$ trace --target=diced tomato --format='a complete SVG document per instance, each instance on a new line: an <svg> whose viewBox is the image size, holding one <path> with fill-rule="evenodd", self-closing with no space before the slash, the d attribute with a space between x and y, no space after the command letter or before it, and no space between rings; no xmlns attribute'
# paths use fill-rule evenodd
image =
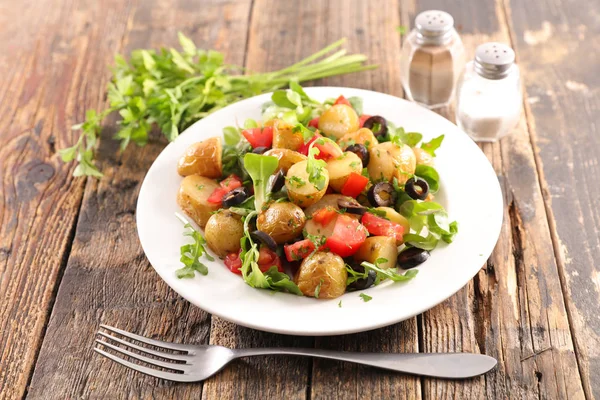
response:
<svg viewBox="0 0 600 400"><path fill-rule="evenodd" d="M298 152L306 156L308 156L308 152L311 144L319 138L322 137L318 132L315 132L315 135L306 143L301 146L298 150Z"/></svg>
<svg viewBox="0 0 600 400"><path fill-rule="evenodd" d="M351 197L356 198L365 188L369 182L368 178L358 173L352 172L346 181L341 190L341 194Z"/></svg>
<svg viewBox="0 0 600 400"><path fill-rule="evenodd" d="M214 204L221 204L224 196L229 192L233 190L242 186L242 180L234 174L232 174L226 178L220 183L220 187L215 189L208 198L207 201Z"/></svg>
<svg viewBox="0 0 600 400"><path fill-rule="evenodd" d="M225 266L232 272L241 275L242 273L240 269L242 266L242 262L239 255L241 253L237 252L239 253L231 253L226 256L224 262Z"/></svg>
<svg viewBox="0 0 600 400"><path fill-rule="evenodd" d="M243 136L245 137L253 148L261 147L265 147L270 148L272 144L273 138L273 126L267 126L262 128L257 128L247 129L242 131Z"/></svg>
<svg viewBox="0 0 600 400"><path fill-rule="evenodd" d="M343 104L350 106L351 106L351 103L342 95L340 95L336 100L334 104L334 105Z"/></svg>
<svg viewBox="0 0 600 400"><path fill-rule="evenodd" d="M395 238L397 242L402 241L404 232L404 227L396 223L377 216L371 213L367 212L363 216L361 220L362 223L369 233L376 236L386 236Z"/></svg>
<svg viewBox="0 0 600 400"><path fill-rule="evenodd" d="M308 127L311 127L318 128L319 118L320 117L317 117L309 121Z"/></svg>
<svg viewBox="0 0 600 400"><path fill-rule="evenodd" d="M281 261L278 255L265 246L261 246L259 253L258 264L259 268L263 273L269 270L272 266L276 266L279 272L284 272Z"/></svg>
<svg viewBox="0 0 600 400"><path fill-rule="evenodd" d="M370 118L372 116L363 114L359 118L359 126L362 128L366 120Z"/></svg>
<svg viewBox="0 0 600 400"><path fill-rule="evenodd" d="M330 249L330 251L342 257L347 257L352 255L357 252L361 245L365 242L367 235L366 229L356 220L346 215L342 214L337 217L333 232L326 240L325 246Z"/></svg>
<svg viewBox="0 0 600 400"><path fill-rule="evenodd" d="M338 213L333 207L328 206L317 211L312 215L312 219L316 222L322 225L327 225L337 217Z"/></svg>
<svg viewBox="0 0 600 400"><path fill-rule="evenodd" d="M301 260L307 257L311 253L315 250L315 246L313 242L309 239L305 239L289 245L285 245L284 249L287 260L291 262Z"/></svg>
<svg viewBox="0 0 600 400"><path fill-rule="evenodd" d="M209 197L208 196L207 202L214 204L221 204L222 200L226 193L229 191L221 187L215 189Z"/></svg>
<svg viewBox="0 0 600 400"><path fill-rule="evenodd" d="M319 148L319 154L315 156L315 159L319 159L327 161L328 160L339 157L343 155L343 153L339 146L329 141L325 141L323 144L315 143L314 147Z"/></svg>

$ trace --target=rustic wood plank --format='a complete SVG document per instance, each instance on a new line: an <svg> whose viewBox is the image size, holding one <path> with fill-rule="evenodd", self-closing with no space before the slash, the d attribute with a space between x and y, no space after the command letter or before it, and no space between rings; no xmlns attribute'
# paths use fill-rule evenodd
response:
<svg viewBox="0 0 600 400"><path fill-rule="evenodd" d="M518 60L523 68L527 93L526 110L539 172L543 179L542 188L552 229L554 249L558 259L560 276L564 292L585 392L588 398L600 398L600 321L597 310L600 299L600 269L595 261L600 258L600 237L598 229L600 218L600 190L597 183L600 155L599 129L600 125L600 79L598 75L598 54L600 50L600 25L597 18L600 8L599 2L553 2L537 0L525 3L514 1L504 1L511 24L512 38Z"/></svg>
<svg viewBox="0 0 600 400"><path fill-rule="evenodd" d="M170 383L136 373L97 355L92 351L95 332L101 322L145 335L178 342L208 343L210 316L181 298L163 283L148 263L138 242L135 225L135 208L139 187L146 171L166 143L156 138L143 148L131 148L121 155L117 153L117 146L108 139L101 142L100 157L105 176L101 181L88 180L72 250L39 356L28 397L44 399L87 398L195 398L201 397L202 385L182 385ZM199 7L188 1L156 1L137 6L128 24L122 21L121 31L127 26L128 32L124 39L126 52L141 47L173 46L177 44L177 30L182 31L196 41L199 46L227 51L228 62L242 63L251 2L242 0L234 2L214 1ZM104 140L110 138L114 130L114 119L103 133ZM97 79L82 82L82 93L86 87L97 87ZM94 41L90 41L89 51L93 52ZM106 74L106 64L101 67Z"/></svg>
<svg viewBox="0 0 600 400"><path fill-rule="evenodd" d="M84 114L82 104L95 108L102 99L107 76L104 66L118 48L130 8L130 2L108 1L102 6L93 2L59 3L49 1L6 2L3 6L0 39L0 156L0 398L20 398L25 392L37 356L57 285L69 251L85 182L71 177L73 166L63 164L56 152L57 148L65 147L74 139L70 126ZM95 82L94 86L81 91L88 79ZM95 43L91 52L90 43Z"/></svg>
<svg viewBox="0 0 600 400"><path fill-rule="evenodd" d="M445 303L425 313L422 319L424 351L482 351L499 359L498 369L482 378L461 382L449 382L425 379L424 398L539 398L584 398L558 274L557 264L553 254L548 223L526 121L524 117L516 130L499 144L482 146L498 174L505 197L505 218L499 242L492 256L473 282ZM506 16L501 2L472 1L455 4L450 1L441 7L453 14L470 57L478 44L493 40L510 43ZM434 5L420 2L414 13L430 7L440 7L439 2Z"/></svg>

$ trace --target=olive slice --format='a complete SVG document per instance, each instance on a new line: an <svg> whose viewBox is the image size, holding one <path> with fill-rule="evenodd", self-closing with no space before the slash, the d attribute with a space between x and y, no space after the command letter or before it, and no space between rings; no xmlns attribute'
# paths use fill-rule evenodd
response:
<svg viewBox="0 0 600 400"><path fill-rule="evenodd" d="M285 183L285 174L282 169L269 178L269 183L268 187L270 188L270 192L273 193L280 191L283 187Z"/></svg>
<svg viewBox="0 0 600 400"><path fill-rule="evenodd" d="M373 207L377 207L384 206L382 207L393 206L395 203L396 197L396 193L393 187L390 183L386 182L379 182L371 187L368 193L368 199L370 203Z"/></svg>
<svg viewBox="0 0 600 400"><path fill-rule="evenodd" d="M429 189L428 182L421 178L417 177L413 177L408 180L405 185L405 191L410 198L417 200L423 200L428 197Z"/></svg>
<svg viewBox="0 0 600 400"><path fill-rule="evenodd" d="M248 197L245 187L241 187L232 190L224 195L222 200L222 204L227 207L230 207L238 205L245 201Z"/></svg>
<svg viewBox="0 0 600 400"><path fill-rule="evenodd" d="M260 242L264 244L272 250L275 251L277 248L277 244L273 238L271 236L264 232L259 230L257 230L250 233L250 236L254 242Z"/></svg>
<svg viewBox="0 0 600 400"><path fill-rule="evenodd" d="M374 270L369 270L366 278L359 279L353 282L347 286L347 290L353 291L358 290L363 290L373 286L376 279L377 275ZM365 269L362 265L352 263L350 265L353 270L357 272L364 273Z"/></svg>
<svg viewBox="0 0 600 400"><path fill-rule="evenodd" d="M257 147L252 150L252 153L258 154L262 154L269 150L267 147Z"/></svg>
<svg viewBox="0 0 600 400"><path fill-rule="evenodd" d="M370 156L368 151L365 145L361 144L354 144L349 146L344 150L346 151L354 153L361 159L363 167L367 167L367 164L368 166L370 160Z"/></svg>
<svg viewBox="0 0 600 400"><path fill-rule="evenodd" d="M367 211L366 207L363 206L355 200L353 199L346 199L342 198L338 200L338 207L342 209L344 209L349 213L360 215L362 215Z"/></svg>
<svg viewBox="0 0 600 400"><path fill-rule="evenodd" d="M430 252L426 250L414 247L411 247L404 250L398 255L397 259L397 263L400 268L405 269L409 269L417 266L421 264L427 260L430 256Z"/></svg>
<svg viewBox="0 0 600 400"><path fill-rule="evenodd" d="M370 129L376 137L379 136L385 136L388 131L387 123L384 117L378 116L373 116L364 121L363 127ZM380 127L377 131L373 131L373 128L377 125Z"/></svg>

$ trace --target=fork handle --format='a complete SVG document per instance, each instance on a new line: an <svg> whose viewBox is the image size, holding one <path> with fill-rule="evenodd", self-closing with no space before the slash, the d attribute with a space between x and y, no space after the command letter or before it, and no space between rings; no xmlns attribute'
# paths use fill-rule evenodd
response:
<svg viewBox="0 0 600 400"><path fill-rule="evenodd" d="M316 349L291 348L253 348L249 349L239 349L233 350L234 358L264 355L290 355L305 356L356 363L405 373L439 378L458 379L469 378L483 374L492 369L497 363L496 359L486 355L470 353L369 353L348 352Z"/></svg>

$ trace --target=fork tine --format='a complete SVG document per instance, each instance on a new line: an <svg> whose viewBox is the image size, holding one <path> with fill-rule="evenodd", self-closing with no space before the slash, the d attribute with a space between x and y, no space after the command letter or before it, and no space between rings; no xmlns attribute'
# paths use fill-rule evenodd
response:
<svg viewBox="0 0 600 400"><path fill-rule="evenodd" d="M97 334L109 340L122 344L126 346L152 355L171 360L178 361L185 361L186 363L191 359L189 355L168 353L154 350L141 346L135 344L106 333L102 331L98 331Z"/></svg>
<svg viewBox="0 0 600 400"><path fill-rule="evenodd" d="M160 347L171 350L184 351L194 354L195 346L191 345L179 344L166 342L152 339L141 336L113 327L101 324L100 327L112 332L116 333L134 340L155 346Z"/></svg>
<svg viewBox="0 0 600 400"><path fill-rule="evenodd" d="M140 365L130 362L96 347L94 347L94 351L124 366L134 370L154 377L180 382L191 382L196 380L186 374L179 374L157 370Z"/></svg>
<svg viewBox="0 0 600 400"><path fill-rule="evenodd" d="M137 360L161 367L183 372L188 372L187 364L180 364L167 362L154 359L150 358L144 356L114 345L96 338L96 342L113 350Z"/></svg>

